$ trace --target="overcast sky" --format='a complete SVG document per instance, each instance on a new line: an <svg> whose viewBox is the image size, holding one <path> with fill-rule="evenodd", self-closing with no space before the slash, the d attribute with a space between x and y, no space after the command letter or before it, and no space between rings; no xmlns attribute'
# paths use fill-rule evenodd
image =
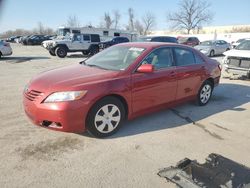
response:
<svg viewBox="0 0 250 188"><path fill-rule="evenodd" d="M38 22L42 22L44 26L47 26L56 29L57 27L66 23L69 16L76 16L79 20L81 25L86 25L90 23L94 26L99 25L102 18L103 18L104 12L108 12L112 13L113 10L119 10L121 14L120 26L123 27L127 24L128 16L127 11L130 6L134 9L136 18L141 19L141 18L145 12L150 11L154 13L157 19L157 25L154 30L162 30L168 28L168 25L166 19L167 12L178 10L178 1L164 0L155 0L151 1L147 0L106 0L102 1L78 0L38 0L3 0L2 4L0 4L0 33L7 30L19 28L30 29L35 28ZM250 0L206 0L211 3L211 11L215 14L211 26L220 25L250 24Z"/></svg>

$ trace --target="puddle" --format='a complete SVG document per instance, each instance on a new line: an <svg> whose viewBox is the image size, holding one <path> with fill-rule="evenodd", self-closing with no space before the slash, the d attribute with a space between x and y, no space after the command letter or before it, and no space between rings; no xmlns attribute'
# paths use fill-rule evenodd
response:
<svg viewBox="0 0 250 188"><path fill-rule="evenodd" d="M186 158L178 163L175 167L170 167L160 170L158 174L161 177L163 177L170 181L174 183L178 186L182 188L201 188L205 187L212 188L250 188L250 168L244 166L220 155L216 154L210 154L207 158L205 164L199 164L197 161Z"/></svg>
<svg viewBox="0 0 250 188"><path fill-rule="evenodd" d="M66 137L62 137L55 140L49 140L40 142L36 144L32 144L27 146L24 148L19 148L18 151L20 154L23 160L26 160L30 158L42 160L48 160L52 158L54 157L52 156L61 156L62 153L72 150L77 148L81 141L75 138Z"/></svg>

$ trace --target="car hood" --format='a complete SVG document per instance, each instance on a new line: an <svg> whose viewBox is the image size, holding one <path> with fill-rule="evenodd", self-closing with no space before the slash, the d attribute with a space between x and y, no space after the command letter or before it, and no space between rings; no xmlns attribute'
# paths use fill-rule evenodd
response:
<svg viewBox="0 0 250 188"><path fill-rule="evenodd" d="M230 50L223 53L223 54L227 56L240 57L250 58L250 50L240 50L232 49L234 50Z"/></svg>
<svg viewBox="0 0 250 188"><path fill-rule="evenodd" d="M29 87L30 89L35 90L42 92L49 92L47 91L53 92L58 91L77 90L84 89L83 87L86 85L104 81L105 80L111 79L117 76L120 73L117 71L113 71L101 69L93 67L89 67L84 65L78 64L48 71L40 74L31 80Z"/></svg>

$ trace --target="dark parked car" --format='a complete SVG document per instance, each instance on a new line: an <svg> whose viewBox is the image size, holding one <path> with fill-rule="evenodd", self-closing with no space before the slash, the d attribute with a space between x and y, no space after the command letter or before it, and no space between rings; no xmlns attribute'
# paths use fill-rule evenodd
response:
<svg viewBox="0 0 250 188"><path fill-rule="evenodd" d="M169 36L150 36L146 37L140 37L138 40L138 42L167 42L174 43L178 43L178 42L177 38Z"/></svg>
<svg viewBox="0 0 250 188"><path fill-rule="evenodd" d="M20 38L22 36L11 36L13 37L9 37L6 41L7 42L15 42L15 40L16 38Z"/></svg>
<svg viewBox="0 0 250 188"><path fill-rule="evenodd" d="M24 44L22 45L27 45L27 42L30 37L35 36L33 35L26 35L28 36L23 36L20 41L20 43Z"/></svg>
<svg viewBox="0 0 250 188"><path fill-rule="evenodd" d="M178 40L179 43L182 44L191 46L195 46L200 44L200 42L198 38L196 37L180 37Z"/></svg>
<svg viewBox="0 0 250 188"><path fill-rule="evenodd" d="M116 37L111 40L102 42L99 43L99 48L102 49L112 46L116 44L122 43L129 42L129 39L126 37Z"/></svg>
<svg viewBox="0 0 250 188"><path fill-rule="evenodd" d="M24 110L33 123L50 129L69 132L82 132L87 130L96 137L103 137L108 136L116 132L120 127L123 121L127 119L132 119L141 115L178 104L185 101L196 100L198 105L206 105L209 101L212 95L213 88L218 85L221 73L218 62L207 57L193 48L186 46L177 44L148 42L146 43L128 43L118 44L104 50L77 65L68 66L42 73L31 80L24 90L23 97Z"/></svg>
<svg viewBox="0 0 250 188"><path fill-rule="evenodd" d="M42 42L46 40L51 40L50 37L51 36L38 35L34 35L26 39L27 45L41 45Z"/></svg>

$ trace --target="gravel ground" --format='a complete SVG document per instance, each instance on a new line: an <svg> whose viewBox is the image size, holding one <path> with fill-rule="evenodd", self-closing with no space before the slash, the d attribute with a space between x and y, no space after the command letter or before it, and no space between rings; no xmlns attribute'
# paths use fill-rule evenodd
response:
<svg viewBox="0 0 250 188"><path fill-rule="evenodd" d="M18 44L12 44L14 55L0 60L0 79L1 83L0 102L0 160L0 187L117 187L176 187L157 175L160 168L174 165L180 160L186 157L197 160L202 163L210 153L217 153L250 167L250 112L250 81L221 79L221 85L215 89L214 94L209 104L204 107L199 107L191 103L185 104L177 107L138 118L132 121L126 122L119 132L113 136L105 139L98 139L90 137L86 134L75 134L52 131L32 125L23 112L22 103L22 90L27 82L38 73L54 68L78 63L84 58L81 54L73 55L63 59L50 56L46 50L39 46L22 46ZM189 117L194 123L189 123L182 116ZM217 57L218 61L223 57Z"/></svg>

